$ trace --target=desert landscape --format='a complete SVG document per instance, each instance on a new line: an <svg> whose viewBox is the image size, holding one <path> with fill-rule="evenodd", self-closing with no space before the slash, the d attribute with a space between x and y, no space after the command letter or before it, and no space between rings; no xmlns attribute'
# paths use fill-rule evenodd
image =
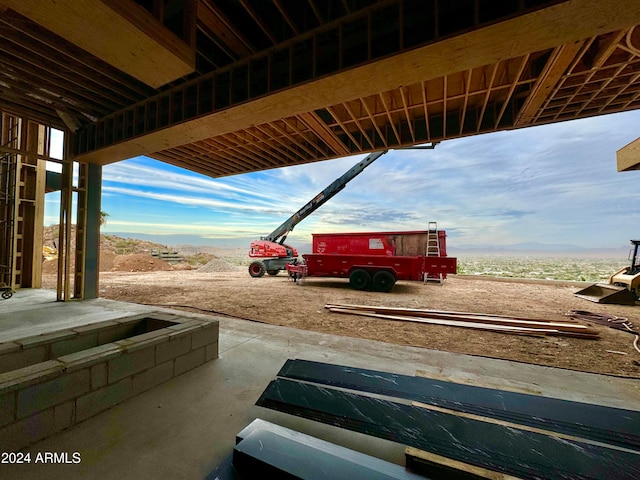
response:
<svg viewBox="0 0 640 480"><path fill-rule="evenodd" d="M351 290L347 280L311 277L300 283L293 283L286 274L252 279L247 272L248 258L241 249L183 247L177 250L182 260L170 263L151 255L168 247L143 241L103 235L101 250L100 296L108 299L174 308L350 337L364 338L402 345L455 352L603 374L640 378L640 354L633 347L634 335L597 324L589 324L600 333L596 340L558 336L539 336L517 335L437 325L428 325L332 313L325 308L325 304L349 304L429 309L506 315L553 321L567 321L567 312L579 310L627 318L633 324L640 325L640 306L596 304L576 297L572 294L587 283L562 280L511 278L483 275L450 275L445 284L399 281L390 293ZM55 288L57 261L48 260L43 263L43 288ZM45 238L45 244L52 244L52 238ZM461 260L463 266L472 263Z"/></svg>

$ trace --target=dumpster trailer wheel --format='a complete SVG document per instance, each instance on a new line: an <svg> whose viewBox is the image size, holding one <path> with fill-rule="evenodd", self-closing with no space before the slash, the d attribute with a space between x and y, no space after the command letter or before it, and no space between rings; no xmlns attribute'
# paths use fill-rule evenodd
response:
<svg viewBox="0 0 640 480"><path fill-rule="evenodd" d="M251 277L258 278L264 276L266 269L265 271L265 266L263 262L259 261L254 261L249 265L248 270L249 273Z"/></svg>
<svg viewBox="0 0 640 480"><path fill-rule="evenodd" d="M386 293L391 291L396 283L396 279L392 273L388 271L384 270L380 270L373 275L372 282L372 290L378 292L384 292Z"/></svg>
<svg viewBox="0 0 640 480"><path fill-rule="evenodd" d="M371 282L371 277L369 273L365 270L361 269L356 269L349 275L349 282L351 287L357 290L364 290L368 289Z"/></svg>

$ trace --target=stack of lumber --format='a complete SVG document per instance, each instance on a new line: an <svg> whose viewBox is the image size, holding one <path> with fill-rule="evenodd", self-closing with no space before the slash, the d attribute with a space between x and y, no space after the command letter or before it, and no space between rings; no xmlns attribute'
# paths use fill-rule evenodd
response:
<svg viewBox="0 0 640 480"><path fill-rule="evenodd" d="M493 331L502 333L537 336L551 335L572 337L588 339L597 339L599 335L595 329L572 320L555 321L546 319L528 318L490 314L432 310L428 309L400 308L391 307L345 304L328 304L324 307L335 313L339 313L365 316L385 320L402 321L467 328Z"/></svg>

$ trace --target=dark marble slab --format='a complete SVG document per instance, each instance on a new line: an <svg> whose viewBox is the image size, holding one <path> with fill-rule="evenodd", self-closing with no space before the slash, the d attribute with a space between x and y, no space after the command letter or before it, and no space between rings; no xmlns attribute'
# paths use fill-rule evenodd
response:
<svg viewBox="0 0 640 480"><path fill-rule="evenodd" d="M234 449L233 462L235 468L247 478L303 479L308 480L424 480L424 477L407 471L404 467L298 432L276 425L261 421L256 426L239 434L240 441Z"/></svg>
<svg viewBox="0 0 640 480"><path fill-rule="evenodd" d="M521 430L385 400L356 394L351 392L285 379L277 379L270 383L256 404L265 407L393 441L484 468L522 478L569 479L635 480L640 478L640 455L617 448L602 447Z"/></svg>
<svg viewBox="0 0 640 480"><path fill-rule="evenodd" d="M425 403L458 411L480 415L623 447L640 450L640 412L623 409L569 401L534 395L459 384L437 380L303 360L288 360L277 376L373 393Z"/></svg>

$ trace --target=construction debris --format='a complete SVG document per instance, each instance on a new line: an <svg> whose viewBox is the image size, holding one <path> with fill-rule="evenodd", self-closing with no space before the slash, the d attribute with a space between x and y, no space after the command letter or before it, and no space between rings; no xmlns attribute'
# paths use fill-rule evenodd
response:
<svg viewBox="0 0 640 480"><path fill-rule="evenodd" d="M640 332L633 329L633 324L625 317L620 317L613 315L602 314L579 310L572 310L566 313L566 315L572 318L578 318L583 320L608 326L613 329L619 330L625 332L635 335L633 346L636 351L640 354L639 338L640 340Z"/></svg>
<svg viewBox="0 0 640 480"><path fill-rule="evenodd" d="M573 320L559 322L550 320L475 313L444 311L421 309L342 304L328 304L324 307L335 313L339 313L364 316L388 320L423 323L493 331L512 334L536 336L552 335L559 336L567 336L588 339L596 339L600 336L597 331L591 327L580 324Z"/></svg>

